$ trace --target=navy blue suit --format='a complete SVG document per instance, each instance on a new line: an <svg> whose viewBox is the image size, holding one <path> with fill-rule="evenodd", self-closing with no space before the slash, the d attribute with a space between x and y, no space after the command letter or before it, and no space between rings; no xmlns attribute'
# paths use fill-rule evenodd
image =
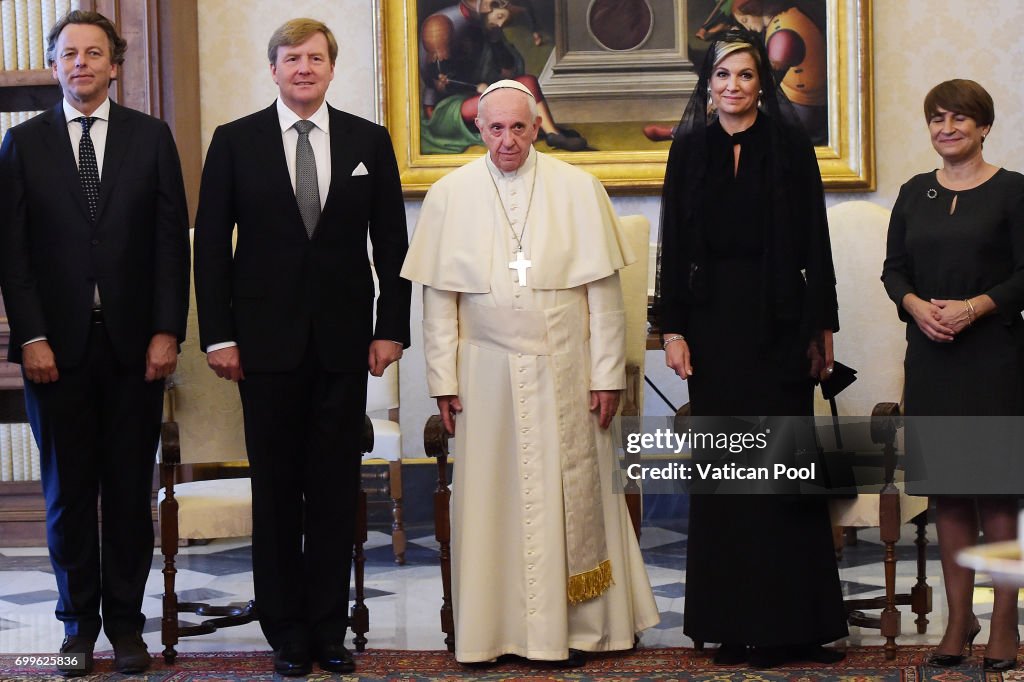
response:
<svg viewBox="0 0 1024 682"><path fill-rule="evenodd" d="M96 219L90 218L61 104L8 131L0 151L0 280L11 329L10 361L21 363L23 342L44 335L54 353L60 378L48 384L25 383L26 406L40 452L49 548L60 596L56 616L64 622L66 634L96 638L102 624L109 637L142 631L141 603L154 549L151 507L153 466L161 417L163 381L145 382L147 348L154 333L169 333L184 339L188 300L188 216L179 159L167 124L111 102ZM102 320L92 312L97 287L102 301ZM102 539L98 530L97 499L102 496Z"/></svg>

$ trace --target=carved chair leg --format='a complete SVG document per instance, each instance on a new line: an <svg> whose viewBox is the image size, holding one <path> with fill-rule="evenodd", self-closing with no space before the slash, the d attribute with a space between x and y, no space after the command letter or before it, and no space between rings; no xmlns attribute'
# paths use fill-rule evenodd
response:
<svg viewBox="0 0 1024 682"><path fill-rule="evenodd" d="M833 547L837 562L841 562L843 559L844 545L844 527L840 526L834 525L832 526L833 542Z"/></svg>
<svg viewBox="0 0 1024 682"><path fill-rule="evenodd" d="M407 540L403 516L403 499L402 466L401 460L389 462L390 495L392 500L392 541L395 563L403 566L406 562L405 556Z"/></svg>
<svg viewBox="0 0 1024 682"><path fill-rule="evenodd" d="M455 646L454 614L452 604L451 559L450 541L451 533L449 504L450 500L450 491L447 484L447 457L438 457L439 484L434 496L435 534L440 546L440 559L442 579L442 606L440 613L442 631L445 633L445 645L449 651L454 652Z"/></svg>
<svg viewBox="0 0 1024 682"><path fill-rule="evenodd" d="M447 469L449 437L439 414L428 418L424 428L424 448L427 455L436 458L437 468L437 485L434 495L434 515L435 535L440 547L440 560L442 583L442 606L440 610L441 629L445 635L445 645L449 651L454 652L455 643L454 615L452 606L451 553L450 492Z"/></svg>
<svg viewBox="0 0 1024 682"><path fill-rule="evenodd" d="M161 643L165 646L162 654L166 664L174 664L177 653L174 647L179 642L178 629L178 603L175 589L176 573L175 558L177 553L178 537L178 503L174 495L174 466L161 465L161 476L166 497L161 501L159 514L161 537L161 550L164 560L162 572L164 581L164 591L162 600Z"/></svg>
<svg viewBox="0 0 1024 682"><path fill-rule="evenodd" d="M927 584L926 569L926 551L928 540L926 535L927 515L927 509L914 518L916 529L915 544L917 548L917 580L911 591L911 602L912 612L917 615L915 622L918 634L925 634L929 622L927 615L932 611L932 588Z"/></svg>
<svg viewBox="0 0 1024 682"><path fill-rule="evenodd" d="M353 561L355 584L355 602L351 609L350 625L354 635L353 643L357 651L364 652L367 641L366 634L369 628L369 619L368 610L365 604L364 575L365 562L364 545L367 539L367 495L361 486L358 495L355 539L353 547Z"/></svg>
<svg viewBox="0 0 1024 682"><path fill-rule="evenodd" d="M886 659L891 660L895 658L896 648L895 638L901 633L900 613L896 607L895 585L896 573L896 560L895 545L900 535L900 520L899 497L897 489L891 485L882 491L879 498L880 512L880 533L884 546L885 606L880 615L880 632L886 640L884 647Z"/></svg>

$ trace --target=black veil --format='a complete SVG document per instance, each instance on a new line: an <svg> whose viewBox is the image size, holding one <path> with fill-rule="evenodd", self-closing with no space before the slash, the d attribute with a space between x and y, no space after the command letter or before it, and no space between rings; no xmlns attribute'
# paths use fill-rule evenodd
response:
<svg viewBox="0 0 1024 682"><path fill-rule="evenodd" d="M838 329L835 300L834 278L825 212L823 191L813 148L791 103L784 95L772 70L761 34L736 26L711 43L699 72L699 79L675 130L667 164L662 199L655 301L655 312L660 330L686 334L687 326L686 305L702 300L702 266L706 259L697 215L707 187L708 155L708 128L717 122L717 114L710 110L710 82L720 43L747 43L756 51L761 91L757 113L770 121L770 160L765 209L769 215L763 264L764 291L752 298L762 339L780 305L799 305L802 330L808 338L817 329ZM791 301L793 288L780 280L795 269L805 272L807 288L799 294L800 301ZM800 227L790 229L795 218Z"/></svg>

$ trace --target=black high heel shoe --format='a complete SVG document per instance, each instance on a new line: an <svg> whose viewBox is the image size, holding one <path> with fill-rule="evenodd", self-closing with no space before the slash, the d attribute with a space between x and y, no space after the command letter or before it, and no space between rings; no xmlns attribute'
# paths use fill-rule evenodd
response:
<svg viewBox="0 0 1024 682"><path fill-rule="evenodd" d="M1015 656L1011 659L998 659L986 657L983 658L983 670L987 672L997 672L1002 673L1016 668L1017 660L1015 651ZM1016 638L1017 644L1018 650L1020 646L1020 635L1018 630Z"/></svg>
<svg viewBox="0 0 1024 682"><path fill-rule="evenodd" d="M933 653L928 658L928 664L940 667L954 667L959 665L972 653L974 640L981 631L981 626L975 616L974 622L966 637L960 654L941 654Z"/></svg>

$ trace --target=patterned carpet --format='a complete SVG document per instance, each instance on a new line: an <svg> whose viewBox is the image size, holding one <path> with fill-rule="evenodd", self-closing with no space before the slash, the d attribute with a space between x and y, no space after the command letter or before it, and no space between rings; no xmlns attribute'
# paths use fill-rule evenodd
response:
<svg viewBox="0 0 1024 682"><path fill-rule="evenodd" d="M849 649L847 658L838 665L803 665L756 671L739 667L714 667L709 654L682 648L641 649L629 653L592 656L585 667L568 672L522 663L506 664L487 670L471 670L457 664L450 653L440 651L373 650L356 655L357 675L339 676L316 672L304 679L422 682L469 680L492 682L515 680L542 682L549 680L639 681L648 680L696 680L706 682L950 682L1000 682L999 674L984 675L979 657L971 658L960 668L946 669L924 665L929 647L903 646L894 661L886 661L881 647L859 647ZM270 654L257 652L181 654L174 666L165 666L161 658L156 660L152 670L146 675L124 676L114 672L111 658L98 658L95 673L83 680L148 680L154 682L221 682L273 680ZM13 656L3 654L0 658L0 681L59 679L51 669L32 669L16 665ZM1024 674L1015 671L1006 675L1007 682L1024 680Z"/></svg>

